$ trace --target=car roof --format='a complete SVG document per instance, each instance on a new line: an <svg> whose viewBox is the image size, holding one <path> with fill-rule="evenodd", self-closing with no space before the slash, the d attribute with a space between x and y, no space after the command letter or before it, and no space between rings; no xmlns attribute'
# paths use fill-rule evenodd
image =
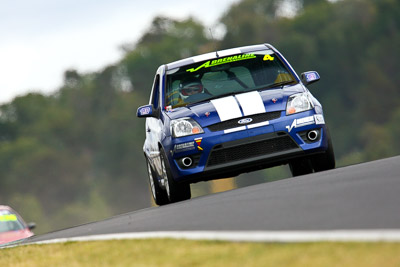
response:
<svg viewBox="0 0 400 267"><path fill-rule="evenodd" d="M17 212L12 208L8 206L4 205L0 205L0 211L2 210L6 210L12 213L17 215L19 219L19 221L21 221L25 224L26 224L25 222L20 215L21 214L17 214L19 213Z"/></svg>
<svg viewBox="0 0 400 267"><path fill-rule="evenodd" d="M8 206L2 205L0 205L0 210L12 210L12 208Z"/></svg>
<svg viewBox="0 0 400 267"><path fill-rule="evenodd" d="M246 46L212 52L195 56L187 58L177 61L166 64L166 68L167 70L181 67L187 65L202 61L214 59L231 55L246 53L262 50L269 49L274 49L271 45L267 44L260 44L256 45Z"/></svg>

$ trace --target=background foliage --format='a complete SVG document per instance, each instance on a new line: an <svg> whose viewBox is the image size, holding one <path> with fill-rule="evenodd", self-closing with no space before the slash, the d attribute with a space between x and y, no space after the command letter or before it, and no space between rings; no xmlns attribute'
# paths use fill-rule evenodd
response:
<svg viewBox="0 0 400 267"><path fill-rule="evenodd" d="M331 2L324 0L242 0L229 8L220 19L220 23L227 30L220 40L211 39L204 25L192 18L180 21L164 17L156 17L150 26L137 43L124 46L124 55L120 62L94 73L82 74L74 70L65 70L63 86L53 95L31 94L15 98L12 102L0 106L0 203L13 206L29 221L37 221L37 234L151 206L142 148L144 137L144 121L134 117L137 107L147 103L154 73L159 65L193 55L231 47L261 43L271 43L281 51L298 72L316 70L321 74L322 80L309 88L323 105L327 122L329 123L339 166L352 164L397 155L400 151L400 77L398 73L400 69L400 3L396 0L346 0ZM235 182L240 186L288 177L289 173L286 167L280 167L239 176ZM204 182L195 189L195 194L208 193L209 187ZM284 8L289 1L296 12L289 15Z"/></svg>

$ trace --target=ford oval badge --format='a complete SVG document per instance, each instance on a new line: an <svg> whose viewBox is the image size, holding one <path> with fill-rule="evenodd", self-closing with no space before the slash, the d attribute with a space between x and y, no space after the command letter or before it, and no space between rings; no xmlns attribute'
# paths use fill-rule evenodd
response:
<svg viewBox="0 0 400 267"><path fill-rule="evenodd" d="M241 124L247 124L251 122L252 122L252 118L246 118L239 120L238 123Z"/></svg>

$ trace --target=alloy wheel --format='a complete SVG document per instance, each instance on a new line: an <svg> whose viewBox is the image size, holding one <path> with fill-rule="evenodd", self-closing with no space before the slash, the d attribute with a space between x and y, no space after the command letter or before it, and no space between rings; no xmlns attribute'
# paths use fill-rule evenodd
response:
<svg viewBox="0 0 400 267"><path fill-rule="evenodd" d="M156 199L156 195L155 188L154 180L150 164L148 163L147 162L148 170L148 175L151 189L152 193L154 199Z"/></svg>

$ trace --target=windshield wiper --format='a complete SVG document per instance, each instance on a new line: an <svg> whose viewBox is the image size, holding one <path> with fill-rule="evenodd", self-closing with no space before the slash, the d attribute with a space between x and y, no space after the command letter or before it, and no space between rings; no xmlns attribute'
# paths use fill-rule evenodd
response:
<svg viewBox="0 0 400 267"><path fill-rule="evenodd" d="M206 100L210 100L223 97L234 95L246 92L249 92L246 90L239 90L241 91L236 91L223 94L219 95L216 95Z"/></svg>
<svg viewBox="0 0 400 267"><path fill-rule="evenodd" d="M248 92L247 90L242 90L244 91L239 91L231 92L219 95L216 95L209 98L200 100L195 102L189 103L185 106L189 106L203 102L207 102L211 100L223 97L239 94L241 93Z"/></svg>
<svg viewBox="0 0 400 267"><path fill-rule="evenodd" d="M223 97L240 94L241 93L249 92L259 90L263 90L271 88L282 86L282 89L284 85L292 84L296 81L293 80L289 81L284 81L276 83L270 84L271 85L266 85L255 87L249 90L245 90L230 92L224 94L218 95L213 96L209 98L200 100L195 102L189 103L185 106L189 106L204 102L207 102L211 100Z"/></svg>
<svg viewBox="0 0 400 267"><path fill-rule="evenodd" d="M276 87L282 86L282 89L284 85L286 85L291 84L295 82L296 81L292 80L290 81L284 81L276 83L272 83L274 84L260 86L254 89L260 90L263 89L275 88Z"/></svg>

